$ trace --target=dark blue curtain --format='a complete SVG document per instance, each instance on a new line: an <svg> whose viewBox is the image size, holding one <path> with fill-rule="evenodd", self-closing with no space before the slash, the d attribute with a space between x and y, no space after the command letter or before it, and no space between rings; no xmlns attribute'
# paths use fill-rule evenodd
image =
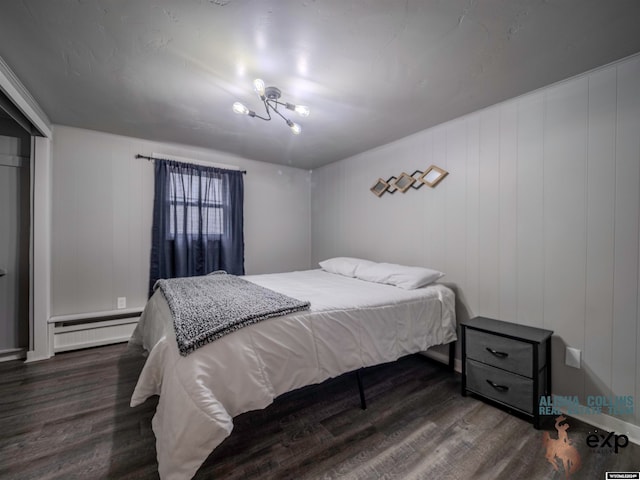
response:
<svg viewBox="0 0 640 480"><path fill-rule="evenodd" d="M150 273L149 294L153 293L153 286L157 279L204 275L216 270L223 270L236 275L244 275L243 200L243 172L165 160L155 160L155 186Z"/></svg>

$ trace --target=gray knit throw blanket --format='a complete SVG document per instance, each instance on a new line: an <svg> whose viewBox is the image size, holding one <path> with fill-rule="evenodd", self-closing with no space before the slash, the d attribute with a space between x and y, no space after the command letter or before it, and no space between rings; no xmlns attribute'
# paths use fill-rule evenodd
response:
<svg viewBox="0 0 640 480"><path fill-rule="evenodd" d="M301 301L273 291L233 275L225 274L158 280L153 288L160 288L166 299L172 313L177 343L181 355L185 356L198 348L241 328L269 318L308 309L311 304L307 301Z"/></svg>

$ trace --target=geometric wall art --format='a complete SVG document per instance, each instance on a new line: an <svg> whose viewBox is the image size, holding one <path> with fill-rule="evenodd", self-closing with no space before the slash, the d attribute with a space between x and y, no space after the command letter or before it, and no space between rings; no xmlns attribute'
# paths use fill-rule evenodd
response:
<svg viewBox="0 0 640 480"><path fill-rule="evenodd" d="M410 175L403 172L399 177L393 176L385 180L380 177L370 190L380 198L385 193L393 194L397 191L404 193L411 188L416 190L426 185L432 188L436 186L444 177L448 175L448 172L434 165L432 165L424 171L416 170Z"/></svg>

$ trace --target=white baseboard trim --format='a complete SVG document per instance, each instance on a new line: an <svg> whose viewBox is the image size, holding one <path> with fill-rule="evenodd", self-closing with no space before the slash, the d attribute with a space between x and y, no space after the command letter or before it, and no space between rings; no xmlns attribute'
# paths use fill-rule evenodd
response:
<svg viewBox="0 0 640 480"><path fill-rule="evenodd" d="M25 362L26 363L36 362L46 360L52 357L44 355L40 355L35 351L27 351Z"/></svg>

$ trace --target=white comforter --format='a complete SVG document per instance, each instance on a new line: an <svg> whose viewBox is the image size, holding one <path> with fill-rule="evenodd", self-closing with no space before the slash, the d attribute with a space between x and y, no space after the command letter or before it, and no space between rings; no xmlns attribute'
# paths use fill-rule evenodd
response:
<svg viewBox="0 0 640 480"><path fill-rule="evenodd" d="M255 283L298 299L311 301L311 310L274 318L246 327L213 342L184 357L178 351L169 308L161 292L157 291L148 302L130 342L144 346L149 353L131 400L131 406L139 405L152 395L161 395L152 424L155 435L160 478L164 480L190 479L210 453L232 432L234 415L268 406L280 394L364 367L396 360L402 356L456 340L454 293L439 283L415 291L354 279L317 270L297 272L242 277Z"/></svg>

